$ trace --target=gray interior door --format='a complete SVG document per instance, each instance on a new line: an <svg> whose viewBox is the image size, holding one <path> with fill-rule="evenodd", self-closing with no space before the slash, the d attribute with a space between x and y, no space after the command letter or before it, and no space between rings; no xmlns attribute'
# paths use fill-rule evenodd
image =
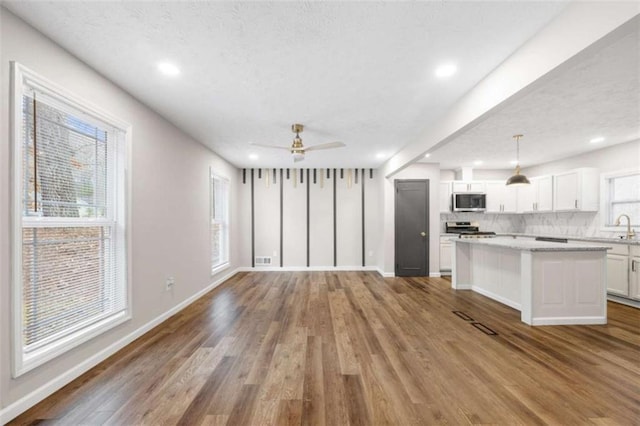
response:
<svg viewBox="0 0 640 426"><path fill-rule="evenodd" d="M429 234L428 222L429 202L429 180L395 180L395 276L428 276L429 252L428 248Z"/></svg>

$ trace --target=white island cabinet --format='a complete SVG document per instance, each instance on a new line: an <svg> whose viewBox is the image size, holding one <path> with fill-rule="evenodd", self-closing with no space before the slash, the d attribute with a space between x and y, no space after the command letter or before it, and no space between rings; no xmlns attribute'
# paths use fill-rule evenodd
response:
<svg viewBox="0 0 640 426"><path fill-rule="evenodd" d="M480 239L453 239L454 249L452 253L452 287L457 290L472 290L505 304L521 312L521 321L531 325L607 324L606 305L607 276L606 257L608 246L589 246L576 244L514 239L510 237Z"/></svg>

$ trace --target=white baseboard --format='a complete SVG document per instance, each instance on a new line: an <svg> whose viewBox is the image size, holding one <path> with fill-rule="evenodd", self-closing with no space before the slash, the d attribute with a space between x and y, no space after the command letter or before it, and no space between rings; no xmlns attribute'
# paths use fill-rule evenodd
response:
<svg viewBox="0 0 640 426"><path fill-rule="evenodd" d="M94 355L25 396L4 408L0 409L0 424L5 424L81 375L92 368L152 329L173 315L177 313L222 283L235 275L241 269L239 268L218 279L187 299L152 320Z"/></svg>
<svg viewBox="0 0 640 426"><path fill-rule="evenodd" d="M474 287L470 284L457 284L454 290L472 290L472 287Z"/></svg>
<svg viewBox="0 0 640 426"><path fill-rule="evenodd" d="M377 271L382 277L387 278L393 278L395 277L395 273L393 272L384 272L382 269L378 268L377 267Z"/></svg>
<svg viewBox="0 0 640 426"><path fill-rule="evenodd" d="M275 271L284 272L293 272L316 271L376 271L381 272L376 266L364 266L366 267L358 266L312 266L308 267L304 266L285 266L281 267L277 266L258 266L256 267L241 267L237 269L237 271L248 272L271 272Z"/></svg>
<svg viewBox="0 0 640 426"><path fill-rule="evenodd" d="M429 277L433 278L437 278L441 277L441 273L439 272L431 272L430 274L429 272Z"/></svg>
<svg viewBox="0 0 640 426"><path fill-rule="evenodd" d="M313 266L309 267L301 266L290 266L292 267L284 266L285 267L271 266L267 267L259 266L257 267L241 267L236 270L239 272L259 272L263 271L268 272L278 271L283 272L317 271L374 271L379 273L383 278L392 278L396 275L392 272L385 272L380 268L373 266L368 266L364 267L360 266Z"/></svg>
<svg viewBox="0 0 640 426"><path fill-rule="evenodd" d="M558 318L552 317L548 317L546 318L532 318L532 325L536 326L551 325L603 325L607 323L607 317L562 317Z"/></svg>
<svg viewBox="0 0 640 426"><path fill-rule="evenodd" d="M610 294L607 295L607 300L610 301L621 304L637 308L640 308L640 301L629 299L624 297L620 297Z"/></svg>
<svg viewBox="0 0 640 426"><path fill-rule="evenodd" d="M508 306L521 312L521 304L515 302L482 288L471 285L471 289L476 292L490 298Z"/></svg>

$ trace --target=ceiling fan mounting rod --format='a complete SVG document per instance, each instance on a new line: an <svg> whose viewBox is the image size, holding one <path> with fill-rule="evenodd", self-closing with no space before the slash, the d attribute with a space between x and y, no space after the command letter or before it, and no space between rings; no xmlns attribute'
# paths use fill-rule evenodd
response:
<svg viewBox="0 0 640 426"><path fill-rule="evenodd" d="M297 134L303 132L304 126L301 124L297 124L297 123L292 125L292 132L296 133Z"/></svg>

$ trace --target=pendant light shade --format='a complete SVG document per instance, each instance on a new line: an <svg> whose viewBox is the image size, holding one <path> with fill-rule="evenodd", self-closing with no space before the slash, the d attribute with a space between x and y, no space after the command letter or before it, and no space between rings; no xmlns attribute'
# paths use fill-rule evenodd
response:
<svg viewBox="0 0 640 426"><path fill-rule="evenodd" d="M524 135L519 134L512 137L516 139L517 149L517 154L516 163L515 174L508 178L505 185L527 185L531 183L525 175L520 174L519 155L519 139Z"/></svg>

